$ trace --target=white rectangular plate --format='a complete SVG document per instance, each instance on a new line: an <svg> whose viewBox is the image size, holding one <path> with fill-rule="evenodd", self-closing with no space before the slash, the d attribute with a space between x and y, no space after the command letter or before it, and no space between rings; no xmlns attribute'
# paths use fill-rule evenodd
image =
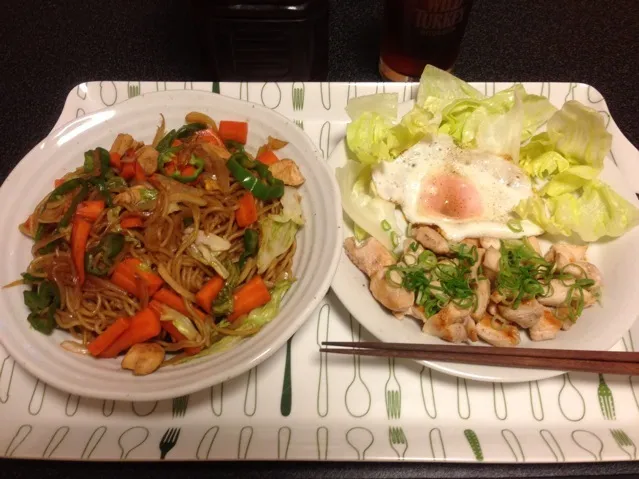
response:
<svg viewBox="0 0 639 479"><path fill-rule="evenodd" d="M85 399L55 390L24 372L0 347L0 457L84 460L160 460L160 445L168 443L165 460L397 460L469 462L563 462L636 460L639 433L635 426L639 420L639 378L572 373L547 380L521 384L477 383L445 376L408 361L319 355L317 346L322 341L373 340L347 312L331 292L290 342L291 379L289 388L284 379L287 347L242 377L183 398L151 403L130 403ZM158 90L193 88L249 100L276 109L302 126L327 157L343 135L348 118L343 109L349 97L383 91L399 93L400 101L415 97L415 84L337 83L301 83L119 82L104 81L78 85L69 95L56 127L70 120L137 95ZM628 178L635 178L634 190L639 192L638 165L614 154L627 141L610 118L604 99L594 88L578 83L524 83L528 92L549 95L558 103L574 98L602 112L613 135L612 157ZM633 336L639 342L639 329L636 325L615 348L634 350ZM513 84L477 83L475 87L489 94Z"/></svg>

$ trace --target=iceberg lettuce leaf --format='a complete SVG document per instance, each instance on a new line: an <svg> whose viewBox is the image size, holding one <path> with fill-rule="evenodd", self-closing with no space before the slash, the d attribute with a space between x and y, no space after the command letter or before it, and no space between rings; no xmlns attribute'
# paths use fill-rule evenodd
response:
<svg viewBox="0 0 639 479"><path fill-rule="evenodd" d="M346 165L336 170L336 176L340 189L343 210L354 223L362 230L379 240L389 251L393 250L390 231L394 231L399 234L400 230L397 225L395 213L396 209L395 205L376 196L371 190L371 168L355 161L349 160ZM381 225L385 221L391 226L391 230L387 231Z"/></svg>

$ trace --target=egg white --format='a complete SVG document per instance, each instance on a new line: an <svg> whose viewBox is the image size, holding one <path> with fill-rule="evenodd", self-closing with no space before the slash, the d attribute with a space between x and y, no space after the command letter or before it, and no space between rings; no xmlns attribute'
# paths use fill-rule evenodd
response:
<svg viewBox="0 0 639 479"><path fill-rule="evenodd" d="M521 221L522 232L515 232L506 224L514 218L512 211L520 201L533 196L532 184L525 172L508 160L493 154L477 150L465 150L456 146L448 136L440 136L429 142L421 142L408 149L392 162L382 162L373 168L372 177L374 187L379 197L398 204L406 218L412 224L437 225L449 240L459 241L465 238L485 236L507 239L511 239L542 234L543 230L530 221ZM421 198L424 192L424 180L429 181L434 178L451 176L461 179L479 199L481 211L468 218L461 218L426 208Z"/></svg>

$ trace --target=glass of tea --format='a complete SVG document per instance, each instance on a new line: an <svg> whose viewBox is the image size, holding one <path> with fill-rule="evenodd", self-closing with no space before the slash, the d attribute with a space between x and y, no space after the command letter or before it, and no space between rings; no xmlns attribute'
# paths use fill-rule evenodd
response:
<svg viewBox="0 0 639 479"><path fill-rule="evenodd" d="M385 0L379 69L382 76L391 81L412 81L419 78L425 66L430 64L444 70L451 71L457 58L472 5L472 0Z"/></svg>

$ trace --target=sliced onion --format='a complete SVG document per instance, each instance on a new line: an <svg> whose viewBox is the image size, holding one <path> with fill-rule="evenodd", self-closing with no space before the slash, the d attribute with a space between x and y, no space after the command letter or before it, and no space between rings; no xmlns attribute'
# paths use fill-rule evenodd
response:
<svg viewBox="0 0 639 479"><path fill-rule="evenodd" d="M90 355L89 351L88 351L87 347L82 344L72 341L67 340L60 343L60 346L67 351L78 354L85 355Z"/></svg>
<svg viewBox="0 0 639 479"><path fill-rule="evenodd" d="M157 145L164 136L165 134L165 121L164 116L160 113L161 118L161 122L156 131L156 133L154 137L152 142L152 146L156 147Z"/></svg>

